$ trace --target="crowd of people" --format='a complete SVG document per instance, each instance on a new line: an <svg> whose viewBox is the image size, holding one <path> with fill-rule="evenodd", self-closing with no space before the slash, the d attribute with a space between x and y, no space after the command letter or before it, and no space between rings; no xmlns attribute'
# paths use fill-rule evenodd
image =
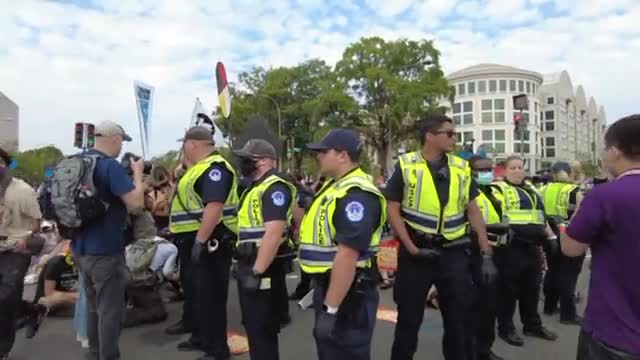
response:
<svg viewBox="0 0 640 360"><path fill-rule="evenodd" d="M254 138L234 152L233 161L217 154L211 129L195 125L182 136L180 165L173 170L158 166L146 170L144 160L129 157L126 166L117 160L130 137L120 125L107 121L97 125L95 147L59 163L52 177L38 191L10 174L11 155L0 149L0 359L8 359L18 329L25 326L27 339L33 337L48 316L74 317L76 332L88 359L109 360L121 358L119 340L122 328L166 321L166 300L182 301L182 318L165 329L169 335L188 335L177 350L202 352L201 360L229 359L226 310L230 278L235 278L251 359L279 359L279 331L292 321L288 302L310 296L315 317L313 333L319 359L369 359L380 289L392 288L398 316L391 348L391 360L413 359L417 351L418 335L427 302L440 310L443 320L442 350L445 360L502 360L492 350L496 334L511 346L526 344L512 320L518 304L523 335L553 341L559 336L544 326L538 312L539 294L544 293L544 314L559 314L560 323L582 326L576 359L640 359L640 290L634 277L640 250L635 230L640 208L640 116L629 116L611 125L605 136L604 164L612 177L600 185L586 182L579 163L557 162L550 170L550 177L541 183L526 176L524 159L512 155L503 162L504 175L496 178L492 159L476 156L466 160L453 155L455 128L447 116L429 115L419 122L420 149L401 155L390 177L368 175L358 165L362 144L355 130L333 129L318 143L306 146L315 154L321 174L317 179L278 172L276 149L266 141ZM576 285L588 250L592 255L591 285L584 319L576 310ZM396 271L378 271L376 253L387 236L399 242ZM289 296L285 280L296 258L302 280ZM34 299L23 300L24 283L36 285Z"/></svg>

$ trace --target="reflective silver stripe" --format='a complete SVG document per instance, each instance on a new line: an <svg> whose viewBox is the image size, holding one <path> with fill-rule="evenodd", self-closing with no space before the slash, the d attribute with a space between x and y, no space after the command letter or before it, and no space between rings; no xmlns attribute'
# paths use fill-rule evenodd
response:
<svg viewBox="0 0 640 360"><path fill-rule="evenodd" d="M483 217L486 224L489 220L489 202L487 198L483 196L482 200L483 204L483 210L484 208Z"/></svg>
<svg viewBox="0 0 640 360"><path fill-rule="evenodd" d="M323 212L322 209L318 209L315 214L314 220L313 223L313 244L317 244L319 245L318 233L319 219L322 212ZM326 198L318 205L320 207Z"/></svg>
<svg viewBox="0 0 640 360"><path fill-rule="evenodd" d="M320 252L335 252L337 251L337 247L333 246L310 245L311 244L301 244L300 246L300 250L304 250Z"/></svg>
<svg viewBox="0 0 640 360"><path fill-rule="evenodd" d="M408 168L404 168L403 172L405 189L404 189L403 193L404 193L403 199L403 203L407 203L408 199L409 193L407 190L408 183L409 177L409 170Z"/></svg>
<svg viewBox="0 0 640 360"><path fill-rule="evenodd" d="M252 239L238 240L238 244L243 243L254 243L258 244L260 243L262 239L261 238L259 239Z"/></svg>
<svg viewBox="0 0 640 360"><path fill-rule="evenodd" d="M420 203L422 198L422 183L424 175L424 171L422 170L418 170L417 173L417 179L416 194L416 198L415 211L419 211L420 207Z"/></svg>
<svg viewBox="0 0 640 360"><path fill-rule="evenodd" d="M170 216L183 215L200 215L204 213L203 209L199 209L201 210L190 210L189 212L185 211L174 212L170 214L172 215Z"/></svg>
<svg viewBox="0 0 640 360"><path fill-rule="evenodd" d="M299 263L306 266L313 267L332 267L333 265L333 261L330 262L326 261L316 261L303 259L299 259ZM370 259L359 261L357 263L357 267L364 268L364 267L368 267L370 264Z"/></svg>
<svg viewBox="0 0 640 360"><path fill-rule="evenodd" d="M451 221L460 219L464 217L465 213L463 212L459 213L459 214L448 217L445 218L445 222L447 221Z"/></svg>
<svg viewBox="0 0 640 360"><path fill-rule="evenodd" d="M412 209L406 207L402 207L402 211L403 211L412 215L426 220L433 221L437 222L439 217L431 215L419 212Z"/></svg>

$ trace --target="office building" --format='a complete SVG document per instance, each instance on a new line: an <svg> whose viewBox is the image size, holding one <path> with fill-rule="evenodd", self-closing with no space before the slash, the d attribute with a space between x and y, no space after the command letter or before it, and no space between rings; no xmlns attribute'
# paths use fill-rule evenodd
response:
<svg viewBox="0 0 640 360"><path fill-rule="evenodd" d="M19 146L19 106L0 91L0 146L9 151L17 151Z"/></svg>

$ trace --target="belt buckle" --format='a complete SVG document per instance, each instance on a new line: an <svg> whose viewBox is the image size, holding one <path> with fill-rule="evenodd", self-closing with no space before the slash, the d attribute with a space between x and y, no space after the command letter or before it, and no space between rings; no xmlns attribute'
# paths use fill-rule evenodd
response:
<svg viewBox="0 0 640 360"><path fill-rule="evenodd" d="M213 253L217 251L219 247L219 241L216 239L212 239L208 241L207 242L207 249L209 253Z"/></svg>

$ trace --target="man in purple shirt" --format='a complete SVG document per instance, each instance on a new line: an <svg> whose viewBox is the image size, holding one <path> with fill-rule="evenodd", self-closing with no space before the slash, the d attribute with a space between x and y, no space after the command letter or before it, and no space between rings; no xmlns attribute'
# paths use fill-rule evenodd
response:
<svg viewBox="0 0 640 360"><path fill-rule="evenodd" d="M640 359L640 270L640 115L634 115L619 120L610 126L605 136L604 164L616 180L597 186L586 195L571 221L566 233L562 238L562 251L569 256L581 256L590 247L592 255L591 281L585 319L579 341L577 360L604 359Z"/></svg>

